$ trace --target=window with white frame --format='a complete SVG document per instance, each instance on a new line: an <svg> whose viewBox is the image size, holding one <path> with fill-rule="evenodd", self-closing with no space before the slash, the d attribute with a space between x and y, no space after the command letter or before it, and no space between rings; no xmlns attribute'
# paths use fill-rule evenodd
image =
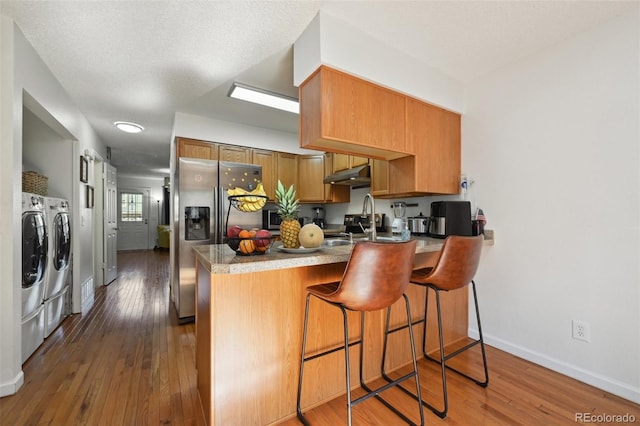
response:
<svg viewBox="0 0 640 426"><path fill-rule="evenodd" d="M139 222L143 221L143 195L139 193L131 193L121 192L121 216L120 220L123 222Z"/></svg>

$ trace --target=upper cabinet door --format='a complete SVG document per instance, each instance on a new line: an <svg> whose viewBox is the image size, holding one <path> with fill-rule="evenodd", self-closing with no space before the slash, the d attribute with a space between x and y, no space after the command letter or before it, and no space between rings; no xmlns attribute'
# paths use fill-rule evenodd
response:
<svg viewBox="0 0 640 426"><path fill-rule="evenodd" d="M298 189L298 155L296 154L279 152L277 154L277 177L282 183L285 188L289 188L293 184L294 188Z"/></svg>
<svg viewBox="0 0 640 426"><path fill-rule="evenodd" d="M250 149L243 147L228 145L220 145L219 150L219 160L224 161L249 164L251 160Z"/></svg>
<svg viewBox="0 0 640 426"><path fill-rule="evenodd" d="M416 177L415 183L417 191L438 194L457 194L459 189L461 170L461 119L460 115L414 99L407 99L407 140L416 147L416 157L415 168Z"/></svg>
<svg viewBox="0 0 640 426"><path fill-rule="evenodd" d="M218 159L218 146L216 143L180 137L176 138L177 144L178 157L182 157L202 159L213 160Z"/></svg>
<svg viewBox="0 0 640 426"><path fill-rule="evenodd" d="M262 181L264 189L270 201L275 200L275 188L277 176L277 157L275 152L266 150L252 149L251 152L251 164L260 165L262 168Z"/></svg>
<svg viewBox="0 0 640 426"><path fill-rule="evenodd" d="M302 155L298 156L298 187L297 196L301 202L325 202L325 185L323 181L325 174L325 159L324 154L318 154L316 155Z"/></svg>
<svg viewBox="0 0 640 426"><path fill-rule="evenodd" d="M349 152L366 157L391 159L400 158L413 153L407 150L405 135L405 96L401 94L339 71L322 66L300 86L300 145L305 148L323 150L334 152Z"/></svg>

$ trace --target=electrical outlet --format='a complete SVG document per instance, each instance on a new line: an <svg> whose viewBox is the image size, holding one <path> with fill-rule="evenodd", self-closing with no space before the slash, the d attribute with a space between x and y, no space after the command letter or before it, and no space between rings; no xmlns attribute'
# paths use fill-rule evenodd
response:
<svg viewBox="0 0 640 426"><path fill-rule="evenodd" d="M590 342L590 327L588 323L583 321L576 320L572 320L572 337L577 340L585 341L586 342Z"/></svg>

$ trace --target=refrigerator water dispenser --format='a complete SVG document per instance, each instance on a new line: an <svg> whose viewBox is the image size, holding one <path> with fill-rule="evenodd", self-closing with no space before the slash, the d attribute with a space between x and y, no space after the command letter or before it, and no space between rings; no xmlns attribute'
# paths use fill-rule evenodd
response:
<svg viewBox="0 0 640 426"><path fill-rule="evenodd" d="M185 240L208 240L210 237L210 212L209 207L201 207L187 206L185 209Z"/></svg>

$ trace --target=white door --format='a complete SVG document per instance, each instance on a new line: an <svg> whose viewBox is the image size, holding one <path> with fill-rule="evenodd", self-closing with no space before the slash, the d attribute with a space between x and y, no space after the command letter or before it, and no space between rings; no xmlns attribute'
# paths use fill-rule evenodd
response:
<svg viewBox="0 0 640 426"><path fill-rule="evenodd" d="M106 256L106 272L105 285L116 279L117 275L117 250L118 212L117 173L116 168L106 163L106 178L104 218L105 222L104 231L105 235L104 238L106 246L105 250Z"/></svg>
<svg viewBox="0 0 640 426"><path fill-rule="evenodd" d="M118 250L144 250L149 249L149 219L148 221L150 190L147 188L118 188Z"/></svg>

